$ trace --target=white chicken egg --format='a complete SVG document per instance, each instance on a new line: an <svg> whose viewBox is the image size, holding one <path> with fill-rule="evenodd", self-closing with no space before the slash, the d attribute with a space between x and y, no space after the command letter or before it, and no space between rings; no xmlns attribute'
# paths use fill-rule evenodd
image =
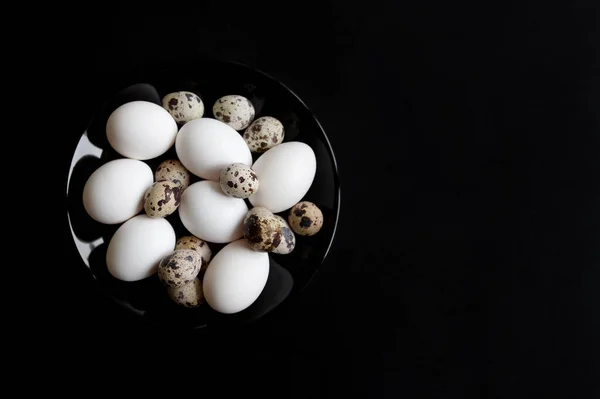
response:
<svg viewBox="0 0 600 399"><path fill-rule="evenodd" d="M241 239L230 243L220 250L208 266L203 281L203 290L205 299L209 306L218 312L228 314L240 312L250 306L259 296L265 287L269 273L269 259L267 253L254 251L247 246L245 240Z"/></svg>
<svg viewBox="0 0 600 399"><path fill-rule="evenodd" d="M106 128L107 139L114 150L123 156L132 159L145 160L154 158L163 154L174 144L177 133L177 124L169 112L159 105L145 101L133 101L122 105L112 112L107 121Z"/></svg>
<svg viewBox="0 0 600 399"><path fill-rule="evenodd" d="M192 173L202 178L219 182L220 171L228 165L235 163L242 163L250 166L252 162L251 153L246 143L240 134L232 128L224 123L210 118L202 118L192 120L184 125L177 135L175 146L178 158L185 167Z"/></svg>
<svg viewBox="0 0 600 399"><path fill-rule="evenodd" d="M137 281L148 277L156 273L159 261L174 250L176 239L174 230L170 223L164 218L152 218L143 214L132 218L119 227L111 239L107 248L106 261L109 272L117 279L125 281Z"/></svg>
<svg viewBox="0 0 600 399"><path fill-rule="evenodd" d="M153 172L147 164L139 160L125 159L117 159L106 163L93 172L86 182L83 192L83 202L86 212L96 221L106 224L114 224L121 223L134 216L142 210L145 191L153 184Z"/></svg>
<svg viewBox="0 0 600 399"><path fill-rule="evenodd" d="M286 142L270 149L260 156L252 166L260 182L260 189L248 198L252 205L264 207L276 214L290 208L302 199L311 187L316 171L316 157L311 147L301 142Z"/></svg>
<svg viewBox="0 0 600 399"><path fill-rule="evenodd" d="M219 183L205 180L192 184L183 192L179 209L179 216L186 229L195 236L206 241L216 243L228 243L243 236L243 220L248 210L247 206L243 199L228 196L222 191Z"/></svg>

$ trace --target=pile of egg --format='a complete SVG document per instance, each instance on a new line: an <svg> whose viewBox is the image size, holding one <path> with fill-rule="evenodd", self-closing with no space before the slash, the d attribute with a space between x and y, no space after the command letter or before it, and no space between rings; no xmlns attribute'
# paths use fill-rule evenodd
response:
<svg viewBox="0 0 600 399"><path fill-rule="evenodd" d="M119 280L131 282L157 276L172 300L183 307L194 308L206 303L217 312L229 314L243 311L256 300L264 288L269 274L269 253L285 255L295 250L296 234L307 236L315 235L323 225L323 214L316 204L302 200L311 186L316 172L316 159L313 150L304 143L295 141L283 143L285 128L279 120L270 116L255 117L254 105L244 96L227 95L217 100L212 109L214 118L206 117L202 99L194 92L180 91L165 95L161 105L144 101L134 101L123 104L111 113L106 124L106 134L109 144L122 158L107 162L92 173L84 186L83 197L84 208L90 217L103 224L120 224L108 245L106 259L108 271ZM153 171L145 161L161 156L174 146L178 159L166 159ZM178 237L166 217L176 212L189 234ZM213 256L210 243L226 245ZM256 161L252 162L252 152L258 154ZM286 212L287 220L276 213Z"/></svg>

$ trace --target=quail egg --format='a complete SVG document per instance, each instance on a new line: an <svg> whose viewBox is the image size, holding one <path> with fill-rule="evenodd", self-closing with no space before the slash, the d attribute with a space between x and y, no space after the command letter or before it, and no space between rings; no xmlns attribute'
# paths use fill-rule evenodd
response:
<svg viewBox="0 0 600 399"><path fill-rule="evenodd" d="M179 182L181 186L181 191L185 190L189 186L191 179L191 174L183 165L179 160L165 160L158 166L155 172L155 181L170 180L175 182Z"/></svg>
<svg viewBox="0 0 600 399"><path fill-rule="evenodd" d="M201 118L204 113L204 105L200 97L194 93L187 91L177 91L179 92L168 93L162 100L162 105L178 123L183 124L192 120Z"/></svg>
<svg viewBox="0 0 600 399"><path fill-rule="evenodd" d="M173 301L179 305L189 308L195 308L200 306L204 301L202 286L202 280L196 278L191 282L182 286L174 287L168 287L167 290L169 296Z"/></svg>
<svg viewBox="0 0 600 399"><path fill-rule="evenodd" d="M215 118L236 130L241 130L246 128L253 122L255 115L255 110L253 104L245 97L237 95L227 95L217 100L213 107L213 113Z"/></svg>
<svg viewBox="0 0 600 399"><path fill-rule="evenodd" d="M240 163L235 163L229 165L221 170L220 175L220 185L223 192L229 196L239 198L246 198L258 191L259 187L259 181L257 176L251 168L250 166Z"/></svg>
<svg viewBox="0 0 600 399"><path fill-rule="evenodd" d="M197 237L189 235L191 236L186 236L180 237L177 241L175 246L175 250L182 249L190 249L198 252L202 259L202 264L200 274L202 274L206 269L212 257L212 252L207 242Z"/></svg>
<svg viewBox="0 0 600 399"><path fill-rule="evenodd" d="M293 206L289 211L288 220L290 226L294 232L303 236L311 236L317 233L322 228L323 222L323 216L322 212L314 203L307 201L302 201Z"/></svg>
<svg viewBox="0 0 600 399"><path fill-rule="evenodd" d="M284 136L284 128L281 122L275 118L269 116L265 116L255 120L245 131L243 137L251 151L261 153L283 142Z"/></svg>
<svg viewBox="0 0 600 399"><path fill-rule="evenodd" d="M144 209L147 215L153 218L158 218L165 217L172 214L176 210L180 203L181 197L181 188L179 184L173 181L167 180L155 182L146 192L144 198Z"/></svg>
<svg viewBox="0 0 600 399"><path fill-rule="evenodd" d="M280 222L282 226L282 238L279 245L271 252L278 254L288 254L292 252L295 248L296 240L295 236L288 223L284 218L278 215L274 215Z"/></svg>
<svg viewBox="0 0 600 399"><path fill-rule="evenodd" d="M244 219L243 226L244 237L251 248L256 251L261 252L270 252L274 250L280 245L282 238L282 223L276 218L274 214L264 207L255 207L248 211Z"/></svg>
<svg viewBox="0 0 600 399"><path fill-rule="evenodd" d="M168 287L175 287L182 286L191 282L197 277L201 268L202 260L200 254L196 251L189 249L179 249L161 259L158 266L158 276L160 281Z"/></svg>

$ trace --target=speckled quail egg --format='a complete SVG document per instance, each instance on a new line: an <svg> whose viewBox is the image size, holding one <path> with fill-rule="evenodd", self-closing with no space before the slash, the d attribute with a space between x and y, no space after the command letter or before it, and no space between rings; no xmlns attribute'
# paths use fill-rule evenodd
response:
<svg viewBox="0 0 600 399"><path fill-rule="evenodd" d="M220 185L223 192L229 196L239 198L246 198L258 191L259 187L259 181L257 176L251 168L250 166L240 163L235 163L229 165L221 170L220 175Z"/></svg>
<svg viewBox="0 0 600 399"><path fill-rule="evenodd" d="M191 174L183 165L179 160L165 160L158 166L155 172L155 181L168 180L181 183L181 191L185 190L189 186L191 179Z"/></svg>
<svg viewBox="0 0 600 399"><path fill-rule="evenodd" d="M263 207L253 207L246 215L244 219L243 226L244 237L251 249L260 252L270 252L274 250L280 245L282 238L282 224L271 211Z"/></svg>
<svg viewBox="0 0 600 399"><path fill-rule="evenodd" d="M314 203L307 201L302 201L293 206L289 211L288 220L290 226L294 232L303 236L311 236L317 233L322 228L323 222L323 216L322 212Z"/></svg>
<svg viewBox="0 0 600 399"><path fill-rule="evenodd" d="M182 249L189 249L197 251L200 255L202 259L202 264L201 268L200 275L205 271L212 257L212 252L207 242L197 237L189 235L191 236L186 236L180 237L177 241L175 246L175 250Z"/></svg>
<svg viewBox="0 0 600 399"><path fill-rule="evenodd" d="M181 197L181 188L179 184L173 181L164 180L164 181L155 182L146 192L144 198L144 209L147 215L153 218L158 218L165 217L172 214L176 210L180 203Z"/></svg>
<svg viewBox="0 0 600 399"><path fill-rule="evenodd" d="M245 97L237 95L227 95L217 100L213 107L213 114L216 119L228 125L236 130L241 130L246 128L253 122L255 115L255 110L253 104Z"/></svg>
<svg viewBox="0 0 600 399"><path fill-rule="evenodd" d="M204 297L202 289L202 281L197 278L191 282L182 286L176 287L168 287L167 290L169 297L176 303L185 307L190 308L195 308L200 306L204 301Z"/></svg>
<svg viewBox="0 0 600 399"><path fill-rule="evenodd" d="M284 136L284 128L281 122L275 118L268 116L264 116L254 121L245 131L243 137L251 151L261 153L283 142Z"/></svg>
<svg viewBox="0 0 600 399"><path fill-rule="evenodd" d="M278 215L274 215L280 222L282 226L282 238L279 245L271 252L278 254L287 254L291 253L294 249L296 244L296 240L295 235L291 229L287 221L282 217Z"/></svg>
<svg viewBox="0 0 600 399"><path fill-rule="evenodd" d="M182 286L191 282L196 278L200 271L202 262L200 254L196 251L189 249L179 249L164 257L160 261L158 267L158 277L162 283L169 287L175 287Z"/></svg>
<svg viewBox="0 0 600 399"><path fill-rule="evenodd" d="M204 105L200 97L194 93L187 91L177 91L179 92L168 93L162 100L162 105L178 123L183 124L192 120L201 118L204 113Z"/></svg>

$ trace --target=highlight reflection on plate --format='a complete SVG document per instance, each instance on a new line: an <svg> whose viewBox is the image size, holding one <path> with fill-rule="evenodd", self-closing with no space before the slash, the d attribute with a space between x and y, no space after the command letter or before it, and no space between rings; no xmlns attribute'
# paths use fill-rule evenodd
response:
<svg viewBox="0 0 600 399"><path fill-rule="evenodd" d="M316 118L301 100L284 85L263 73L239 64L204 60L188 75L160 67L142 76L131 76L128 84L115 90L115 94L96 114L81 136L72 160L67 189L68 217L75 246L82 260L82 267L87 267L102 291L126 309L154 324L177 328L219 328L241 325L257 320L303 289L325 260L332 244L339 215L340 187L337 168L331 145ZM255 117L272 116L282 121L286 129L285 141L300 141L312 146L317 159L317 171L313 184L304 199L316 203L324 213L324 225L320 232L312 237L297 236L296 249L289 255L269 254L270 266L268 281L259 298L244 311L230 315L219 314L205 304L197 309L189 309L178 306L171 301L155 275L139 282L125 282L115 279L107 270L105 256L108 243L120 225L106 225L96 222L86 214L82 201L83 188L90 174L105 162L122 157L111 148L106 138L105 129L106 121L113 110L126 102L140 100L158 103L164 95L177 90L193 91L201 97L205 105L205 117L212 117L212 104L223 95L234 94L243 95L252 101L257 113ZM172 225L178 237L189 234L175 213L166 218ZM167 153L146 162L153 171L162 160L176 158L174 145ZM209 243L214 255L225 245ZM280 212L281 216L286 217L286 212Z"/></svg>

